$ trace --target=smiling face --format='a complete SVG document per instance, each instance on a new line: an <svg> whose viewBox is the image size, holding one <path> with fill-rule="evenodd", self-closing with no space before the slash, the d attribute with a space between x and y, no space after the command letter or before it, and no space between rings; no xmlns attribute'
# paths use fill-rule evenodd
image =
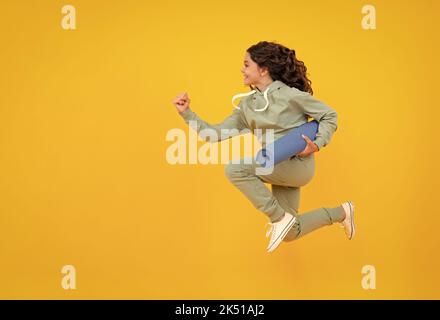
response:
<svg viewBox="0 0 440 320"><path fill-rule="evenodd" d="M252 59L250 54L246 51L244 58L243 64L243 68L241 68L241 72L243 75L243 81L245 85L254 85L260 81L261 77L261 70L258 66Z"/></svg>
<svg viewBox="0 0 440 320"><path fill-rule="evenodd" d="M263 78L267 75L267 68L261 68L252 60L250 55L247 51L244 58L244 65L241 71L244 77L243 81L245 85L256 85L260 83Z"/></svg>

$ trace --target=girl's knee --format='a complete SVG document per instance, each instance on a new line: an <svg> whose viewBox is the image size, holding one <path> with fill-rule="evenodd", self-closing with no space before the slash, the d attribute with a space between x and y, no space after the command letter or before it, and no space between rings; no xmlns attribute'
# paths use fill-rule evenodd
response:
<svg viewBox="0 0 440 320"><path fill-rule="evenodd" d="M230 180L231 180L237 177L241 176L241 171L240 164L229 163L225 165L224 170L225 176Z"/></svg>
<svg viewBox="0 0 440 320"><path fill-rule="evenodd" d="M224 172L226 177L230 180L233 180L234 178L238 178L252 174L252 165L240 163L235 164L230 162L230 163L226 164L224 168Z"/></svg>

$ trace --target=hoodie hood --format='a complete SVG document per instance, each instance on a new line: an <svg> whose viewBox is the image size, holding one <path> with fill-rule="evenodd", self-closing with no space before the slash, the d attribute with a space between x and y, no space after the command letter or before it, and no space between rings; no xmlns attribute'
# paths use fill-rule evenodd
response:
<svg viewBox="0 0 440 320"><path fill-rule="evenodd" d="M257 88L249 92L245 93L241 93L237 94L232 97L232 105L237 109L241 109L233 103L235 99L242 97L240 98L256 94L257 95L262 95L265 101L266 101L266 105L263 108L259 109L255 109L255 111L261 112L266 110L269 106L268 93L277 88L279 89L282 85L282 82L279 80L275 80L266 88L264 92L261 91Z"/></svg>

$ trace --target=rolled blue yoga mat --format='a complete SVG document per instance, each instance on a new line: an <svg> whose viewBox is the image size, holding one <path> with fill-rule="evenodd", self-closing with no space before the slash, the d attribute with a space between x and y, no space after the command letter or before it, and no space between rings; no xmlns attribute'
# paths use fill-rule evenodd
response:
<svg viewBox="0 0 440 320"><path fill-rule="evenodd" d="M312 141L315 140L318 131L319 123L315 120L313 120L293 129L282 137L267 145L258 152L256 156L256 161L264 167L270 167L271 165L275 165L297 154L304 150L307 144L303 137L301 135L303 134L309 137Z"/></svg>

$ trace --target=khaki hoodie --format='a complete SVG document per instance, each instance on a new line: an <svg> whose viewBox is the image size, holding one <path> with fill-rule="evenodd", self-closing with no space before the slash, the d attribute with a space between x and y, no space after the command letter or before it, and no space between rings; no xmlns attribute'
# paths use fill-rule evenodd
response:
<svg viewBox="0 0 440 320"><path fill-rule="evenodd" d="M247 93L235 94L232 99L232 103L235 108L232 113L220 123L216 124L209 124L202 119L194 112L189 108L178 114L180 114L188 125L190 121L196 121L198 127L194 128L198 133L204 129L212 129L217 133L218 139L212 141L211 136L206 138L202 137L205 141L216 142L232 137L234 135L225 135L223 130L237 129L240 131L244 129L249 129L253 132L254 129L261 129L262 134L260 142L265 148L265 129L274 129L274 140L278 139L294 128L306 123L310 117L319 122L318 131L314 142L320 149L328 144L333 134L337 129L337 115L336 111L318 100L307 92L304 92L294 87L290 87L280 80L274 80L263 93L257 88ZM237 107L234 103L234 100L242 97Z"/></svg>

